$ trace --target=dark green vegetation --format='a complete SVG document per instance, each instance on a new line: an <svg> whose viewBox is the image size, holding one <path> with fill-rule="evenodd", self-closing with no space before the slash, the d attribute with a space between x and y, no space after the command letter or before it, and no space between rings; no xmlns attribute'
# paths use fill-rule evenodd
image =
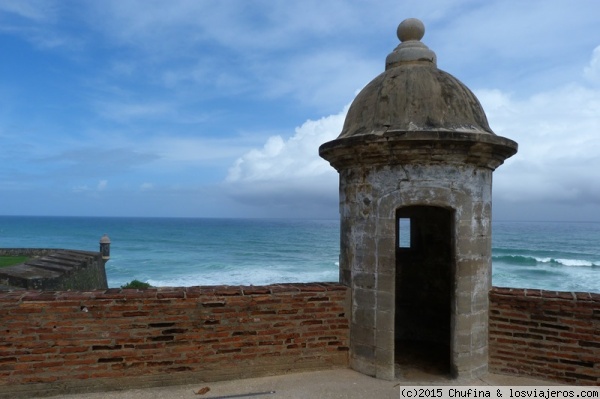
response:
<svg viewBox="0 0 600 399"><path fill-rule="evenodd" d="M11 266L22 263L28 260L28 256L0 256L0 267L6 267Z"/></svg>
<svg viewBox="0 0 600 399"><path fill-rule="evenodd" d="M145 289L153 287L150 284L136 280L132 280L132 281L122 286L121 287L121 288L126 289Z"/></svg>

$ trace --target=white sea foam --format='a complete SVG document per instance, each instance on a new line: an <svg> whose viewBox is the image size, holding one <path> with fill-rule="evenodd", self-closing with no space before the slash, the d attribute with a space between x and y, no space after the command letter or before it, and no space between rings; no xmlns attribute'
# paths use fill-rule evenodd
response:
<svg viewBox="0 0 600 399"><path fill-rule="evenodd" d="M555 261L565 266L584 267L589 267L594 266L596 265L592 262L584 260L572 259L555 259Z"/></svg>
<svg viewBox="0 0 600 399"><path fill-rule="evenodd" d="M158 279L152 278L147 281L150 285L158 287L197 286L208 285L266 285L282 283L319 282L334 282L338 281L338 269L332 270L298 273L267 270L260 270L232 273L206 273L183 276L175 276L171 278Z"/></svg>
<svg viewBox="0 0 600 399"><path fill-rule="evenodd" d="M591 267L595 266L600 265L600 261L595 263L590 261L578 259L572 259L558 258L556 259L548 257L540 258L536 257L535 260L541 263L554 263L559 264L564 266L577 267Z"/></svg>

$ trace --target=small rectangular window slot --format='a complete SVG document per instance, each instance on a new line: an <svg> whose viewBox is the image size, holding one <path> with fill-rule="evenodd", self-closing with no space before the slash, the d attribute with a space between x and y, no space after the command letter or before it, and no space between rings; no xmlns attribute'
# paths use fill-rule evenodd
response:
<svg viewBox="0 0 600 399"><path fill-rule="evenodd" d="M399 244L398 242L399 248L411 248L411 218L399 218L398 228Z"/></svg>

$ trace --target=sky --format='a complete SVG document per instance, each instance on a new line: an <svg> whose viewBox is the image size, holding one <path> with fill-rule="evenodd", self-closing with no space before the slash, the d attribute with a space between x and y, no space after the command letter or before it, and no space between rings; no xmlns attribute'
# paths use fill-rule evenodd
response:
<svg viewBox="0 0 600 399"><path fill-rule="evenodd" d="M399 44L395 29L404 18L420 18L427 28L422 41L437 54L438 67L464 82L479 98L495 133L519 142L519 152L494 172L494 220L557 220L600 221L600 2L596 0L345 0L213 0L0 0L0 215L338 218L338 173L318 155L318 146L339 136L347 109L358 92L384 69L386 56Z"/></svg>

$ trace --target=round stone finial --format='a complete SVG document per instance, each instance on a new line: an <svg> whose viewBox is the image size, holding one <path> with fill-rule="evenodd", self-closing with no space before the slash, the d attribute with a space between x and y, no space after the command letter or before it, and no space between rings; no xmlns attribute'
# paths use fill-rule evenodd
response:
<svg viewBox="0 0 600 399"><path fill-rule="evenodd" d="M407 41L414 40L420 41L423 37L425 32L425 27L422 21L418 19L414 18L408 18L400 23L397 29L397 35L400 41L403 42Z"/></svg>
<svg viewBox="0 0 600 399"><path fill-rule="evenodd" d="M423 22L415 18L408 18L401 22L397 29L397 35L401 42L386 58L386 69L396 67L403 64L416 62L427 65L437 65L435 53L428 48L425 44L420 41L424 35L425 29Z"/></svg>

